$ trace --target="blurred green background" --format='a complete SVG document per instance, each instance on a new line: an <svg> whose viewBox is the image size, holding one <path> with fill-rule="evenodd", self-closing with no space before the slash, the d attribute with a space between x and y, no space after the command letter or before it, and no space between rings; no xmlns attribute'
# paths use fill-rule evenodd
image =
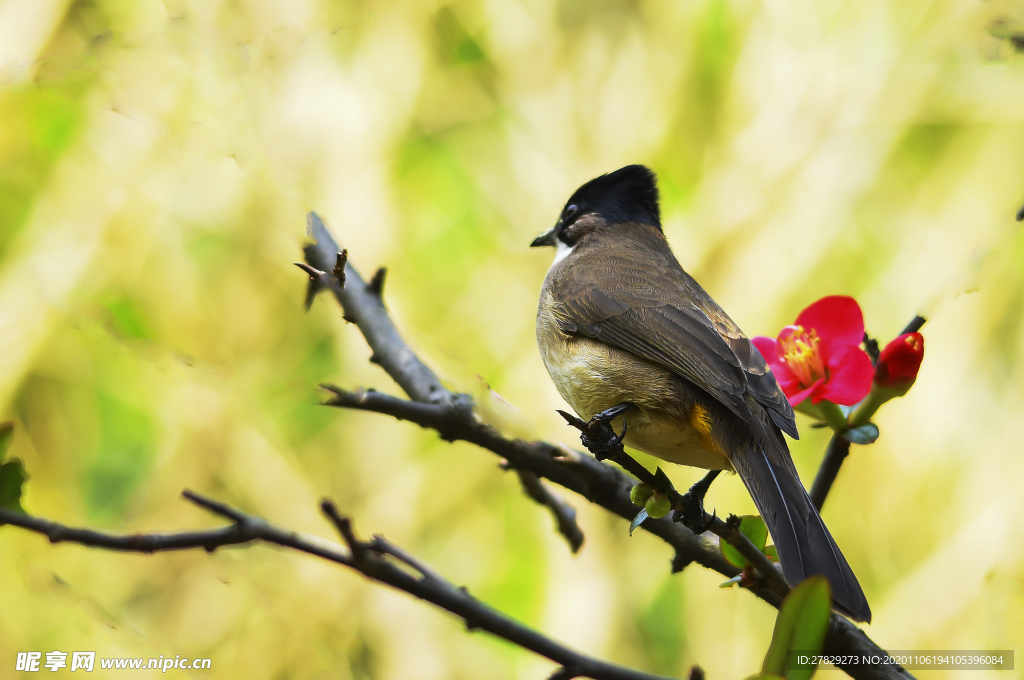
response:
<svg viewBox="0 0 1024 680"><path fill-rule="evenodd" d="M552 254L527 248L581 182L630 162L647 163L660 175L665 231L680 260L749 334L773 335L808 303L828 293L856 296L872 334L887 341L917 312L927 315L925 363L915 390L879 413L879 443L853 449L823 515L867 591L876 618L868 634L889 649L990 649L1020 647L1024 637L1024 456L1020 445L1024 410L1024 237L1012 217L1024 199L1024 65L1011 40L1024 15L1018 2L828 0L824 2L509 0L438 2L3 0L0 4L0 417L17 425L12 450L32 474L23 503L30 513L122 532L208 527L217 522L178 497L188 486L290 527L334 538L316 510L320 497L331 496L364 534L382 532L491 604L581 650L648 671L678 676L699 662L712 680L743 677L759 669L776 612L743 591L718 589L723 577L694 566L670 577L667 546L574 497L587 543L576 557L493 455L383 417L320 408L318 382L396 390L330 298L302 311L305 277L297 268L307 209L320 212L365 274L387 265L386 302L414 345L453 389L475 393L485 414L518 435L576 443L553 409L563 407L537 355L533 328L537 294ZM168 678L546 678L551 663L481 634L471 635L452 617L313 558L264 547L141 557L60 545L6 526L0 535L0 675L9 676L17 651L94 650L101 656L212 657L212 671L167 673ZM828 437L803 418L793 457L809 485ZM707 504L720 513L753 511L742 484L733 476L714 485ZM699 472L672 467L677 486L689 485Z"/></svg>

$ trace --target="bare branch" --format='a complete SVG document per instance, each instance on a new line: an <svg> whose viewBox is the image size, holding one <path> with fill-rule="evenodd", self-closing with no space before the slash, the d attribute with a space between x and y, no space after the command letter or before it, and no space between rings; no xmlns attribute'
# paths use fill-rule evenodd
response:
<svg viewBox="0 0 1024 680"><path fill-rule="evenodd" d="M381 413L437 431L443 439L471 442L500 456L510 469L529 471L569 490L627 520L631 520L638 510L629 499L629 490L635 482L617 469L584 455L566 456L564 450L548 443L507 438L477 417L469 396L453 394L442 386L434 373L419 360L397 332L385 308L370 291L349 261L346 270L349 282L343 290L332 289L343 308L344 317L356 323L379 363L408 395L411 401L369 390L353 392L333 386L321 385L333 394L327 405ZM675 571L694 561L730 578L740 571L724 559L716 543L702 538L667 518L645 520L641 528L661 538L676 550L671 564ZM825 647L830 650L884 654L862 631L842 616L832 613ZM310 234L318 239L318 245L307 247L307 261L317 269L323 270L339 248L316 214L309 215ZM841 668L855 679L905 679L913 677L900 667L849 665ZM760 586L749 590L777 608L781 601L778 592ZM560 677L572 677L573 667L567 664Z"/></svg>
<svg viewBox="0 0 1024 680"><path fill-rule="evenodd" d="M376 537L370 542L362 542L356 537L349 519L340 515L330 501L322 501L321 509L342 536L349 549L347 553L339 545L275 526L262 517L250 515L228 505L186 490L182 495L195 504L232 521L231 525L207 531L124 535L70 527L48 520L0 508L0 524L11 524L45 535L53 542L67 542L118 551L148 553L199 548L212 551L220 547L258 541L275 544L320 557L355 570L371 579L412 595L459 616L470 630L483 630L550 659L564 668L572 668L574 674L566 677L585 677L597 680L670 680L589 657L557 642L478 601L463 588L457 587L408 553L380 537ZM389 555L418 572L415 576L387 560Z"/></svg>
<svg viewBox="0 0 1024 680"><path fill-rule="evenodd" d="M234 525L212 530L191 532L135 534L120 535L89 529L71 527L37 517L0 508L0 525L7 524L20 527L47 537L51 543L73 543L115 551L147 553L201 548L210 551L223 546L245 544L258 538L249 526Z"/></svg>
<svg viewBox="0 0 1024 680"><path fill-rule="evenodd" d="M418 358L401 337L387 313L378 290L370 287L350 263L345 263L346 282L342 288L335 279L324 282L344 309L345 318L356 324L366 340L379 364L412 400L420 402L436 402L451 394L441 384L436 375ZM305 253L308 264L324 273L337 265L337 253L342 251L314 212L307 215L307 231L317 242L306 248ZM384 275L379 275L381 287Z"/></svg>
<svg viewBox="0 0 1024 680"><path fill-rule="evenodd" d="M326 405L376 412L412 422L422 427L435 430L446 441L460 440L473 443L500 456L506 462L502 467L528 471L572 491L627 520L631 520L639 509L629 500L629 491L635 482L616 468L584 455L567 457L563 449L544 442L531 442L507 438L489 425L480 421L471 409L470 402L454 395L447 404L422 404L374 391L349 392L335 386L321 385L334 394ZM663 539L673 547L679 555L731 577L740 571L726 560L713 542L700 538L684 527L666 518L645 520L641 528ZM754 591L776 607L780 601L778 595L765 589Z"/></svg>
<svg viewBox="0 0 1024 680"><path fill-rule="evenodd" d="M311 276L310 290L330 289L342 307L344 318L358 326L371 350L370 361L382 367L395 381L412 401L423 403L459 402L458 407L472 411L472 399L467 395L456 395L444 388L435 373L420 360L400 335L390 319L383 302L383 291L386 269L380 267L367 284L349 263L347 250L342 250L316 213L307 215L307 232L316 242L304 248L307 264L299 266ZM559 528L575 553L583 539L582 531L574 520L575 511L549 490L545 490L542 500L531 493L530 496L551 510ZM330 277L325 270L335 261L335 277ZM337 277L337 270L344 266L344 277Z"/></svg>

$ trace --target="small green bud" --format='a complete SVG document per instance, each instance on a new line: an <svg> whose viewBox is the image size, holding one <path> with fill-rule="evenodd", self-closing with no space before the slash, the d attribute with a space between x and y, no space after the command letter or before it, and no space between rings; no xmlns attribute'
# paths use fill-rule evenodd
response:
<svg viewBox="0 0 1024 680"><path fill-rule="evenodd" d="M663 517L668 514L671 509L671 504L667 495L662 493L654 493L646 502L644 507L650 517L657 518Z"/></svg>
<svg viewBox="0 0 1024 680"><path fill-rule="evenodd" d="M633 503L638 506L643 507L655 492L655 489L643 483L638 483L632 487L630 494L630 498Z"/></svg>

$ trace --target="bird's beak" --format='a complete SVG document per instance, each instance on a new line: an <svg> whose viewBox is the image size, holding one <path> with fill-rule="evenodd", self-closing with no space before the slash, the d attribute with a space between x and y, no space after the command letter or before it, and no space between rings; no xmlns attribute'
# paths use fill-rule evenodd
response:
<svg viewBox="0 0 1024 680"><path fill-rule="evenodd" d="M542 234L533 240L530 247L555 246L556 242L555 230L553 227L552 229Z"/></svg>

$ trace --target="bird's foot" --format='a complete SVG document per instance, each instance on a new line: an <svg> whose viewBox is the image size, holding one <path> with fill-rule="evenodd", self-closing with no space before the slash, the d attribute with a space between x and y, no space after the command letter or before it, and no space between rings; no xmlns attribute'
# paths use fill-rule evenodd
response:
<svg viewBox="0 0 1024 680"><path fill-rule="evenodd" d="M705 512L703 500L712 482L720 474L722 470L711 470L703 478L691 486L689 490L679 498L672 516L673 521L682 523L697 535L704 533L712 526L716 517L714 511L710 516Z"/></svg>
<svg viewBox="0 0 1024 680"><path fill-rule="evenodd" d="M589 420L581 434L581 443L600 461L611 457L622 450L622 442L627 430L625 418L623 421L623 428L621 434L616 434L611 423L617 417L625 413L634 406L630 403L622 403L598 413Z"/></svg>

